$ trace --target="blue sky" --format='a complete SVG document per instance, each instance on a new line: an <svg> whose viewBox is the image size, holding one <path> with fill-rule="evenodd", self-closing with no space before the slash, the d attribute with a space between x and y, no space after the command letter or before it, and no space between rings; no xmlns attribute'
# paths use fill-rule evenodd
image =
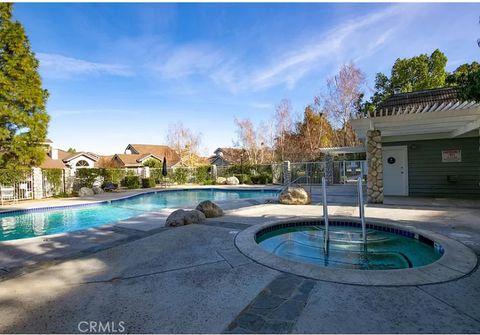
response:
<svg viewBox="0 0 480 335"><path fill-rule="evenodd" d="M352 61L364 71L371 87L376 72L389 72L396 58L432 52L436 47L447 54L449 71L463 63L479 59L480 51L475 40L480 37L480 4L349 4L345 3L327 4L257 4L253 3L233 4L96 4L19 3L15 5L14 15L25 27L34 51L39 59L44 86L50 93L48 108L51 118L49 136L59 148L73 147L103 154L122 152L128 143L164 143L169 124L180 121L192 129L202 133L206 155L219 146L231 146L235 136L234 117L251 118L254 122L269 121L277 103L284 98L290 99L296 112L301 112L325 87L326 78L337 72L342 63Z"/></svg>

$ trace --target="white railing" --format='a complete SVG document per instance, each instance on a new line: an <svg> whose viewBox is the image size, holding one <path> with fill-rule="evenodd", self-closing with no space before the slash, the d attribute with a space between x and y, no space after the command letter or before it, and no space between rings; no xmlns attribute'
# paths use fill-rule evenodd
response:
<svg viewBox="0 0 480 335"><path fill-rule="evenodd" d="M32 174L28 174L23 180L7 185L0 185L0 202L2 205L7 202L14 202L20 200L30 200L34 198L33 187L33 181Z"/></svg>

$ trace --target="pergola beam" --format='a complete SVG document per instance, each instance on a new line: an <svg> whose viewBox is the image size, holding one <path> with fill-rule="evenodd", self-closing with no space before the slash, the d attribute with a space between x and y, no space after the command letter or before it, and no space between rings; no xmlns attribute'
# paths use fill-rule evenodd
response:
<svg viewBox="0 0 480 335"><path fill-rule="evenodd" d="M474 130L480 128L480 118L479 118L476 120L472 121L461 127L451 132L451 137L457 137L464 134Z"/></svg>

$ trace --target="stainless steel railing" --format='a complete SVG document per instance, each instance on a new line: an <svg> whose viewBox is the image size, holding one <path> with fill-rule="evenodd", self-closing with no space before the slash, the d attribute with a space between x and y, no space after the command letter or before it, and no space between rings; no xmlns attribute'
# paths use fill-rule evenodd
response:
<svg viewBox="0 0 480 335"><path fill-rule="evenodd" d="M325 181L325 177L322 177L323 203L323 214L325 230L324 233L324 250L325 254L328 254L329 232L328 209L327 198L327 186Z"/></svg>
<svg viewBox="0 0 480 335"><path fill-rule="evenodd" d="M359 214L361 222L363 243L366 245L367 241L366 230L366 226L364 208L363 189L362 182L362 178L358 176L357 182L358 196Z"/></svg>

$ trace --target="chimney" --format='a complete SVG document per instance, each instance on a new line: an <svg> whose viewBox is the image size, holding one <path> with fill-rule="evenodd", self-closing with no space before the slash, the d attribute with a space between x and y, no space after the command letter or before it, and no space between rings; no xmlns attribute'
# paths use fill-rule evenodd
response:
<svg viewBox="0 0 480 335"><path fill-rule="evenodd" d="M58 149L56 149L52 147L50 147L50 158L53 160L58 160Z"/></svg>

